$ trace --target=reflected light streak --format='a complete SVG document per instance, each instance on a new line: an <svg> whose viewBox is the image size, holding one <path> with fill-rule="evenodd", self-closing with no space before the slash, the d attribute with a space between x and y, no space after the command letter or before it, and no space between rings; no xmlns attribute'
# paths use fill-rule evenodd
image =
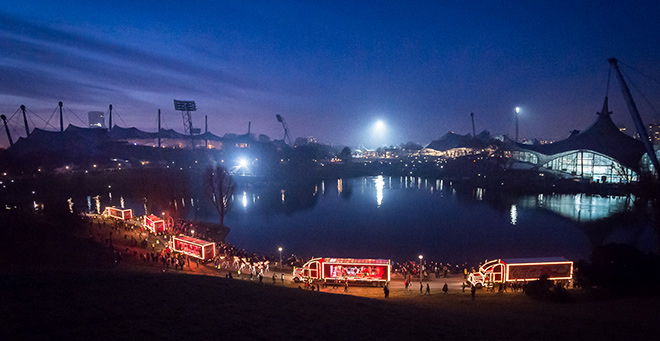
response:
<svg viewBox="0 0 660 341"><path fill-rule="evenodd" d="M511 223L512 225L516 225L517 223L518 214L517 212L517 208L515 204L514 203L511 207L510 211Z"/></svg>
<svg viewBox="0 0 660 341"><path fill-rule="evenodd" d="M338 179L337 186L338 194L341 194L343 190L343 181L342 179Z"/></svg>
<svg viewBox="0 0 660 341"><path fill-rule="evenodd" d="M283 188L281 191L281 201L283 205L285 202L285 191Z"/></svg>
<svg viewBox="0 0 660 341"><path fill-rule="evenodd" d="M101 209L100 198L98 195L94 197L95 203L97 214L101 214L100 207Z"/></svg>
<svg viewBox="0 0 660 341"><path fill-rule="evenodd" d="M242 199L242 203L243 207L247 207L248 202L246 192L243 192Z"/></svg>
<svg viewBox="0 0 660 341"><path fill-rule="evenodd" d="M382 205L383 197L384 180L382 175L380 175L374 180L376 189L376 195L377 207L379 207Z"/></svg>

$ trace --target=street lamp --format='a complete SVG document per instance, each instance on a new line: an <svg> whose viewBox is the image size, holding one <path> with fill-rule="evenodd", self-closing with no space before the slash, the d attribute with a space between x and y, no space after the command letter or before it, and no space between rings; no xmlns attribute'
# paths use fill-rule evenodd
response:
<svg viewBox="0 0 660 341"><path fill-rule="evenodd" d="M279 265L281 271L282 268L282 252L283 248L282 247L278 247L279 255Z"/></svg>
<svg viewBox="0 0 660 341"><path fill-rule="evenodd" d="M420 264L419 268L420 284L422 283L422 263L423 255L419 255Z"/></svg>

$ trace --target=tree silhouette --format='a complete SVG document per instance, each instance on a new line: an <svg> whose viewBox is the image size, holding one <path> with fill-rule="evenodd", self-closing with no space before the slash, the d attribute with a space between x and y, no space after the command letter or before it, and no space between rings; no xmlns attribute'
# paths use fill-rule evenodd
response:
<svg viewBox="0 0 660 341"><path fill-rule="evenodd" d="M235 190L235 183L232 178L227 169L221 166L216 166L214 167L209 167L205 170L204 177L204 185L205 191L219 214L220 218L220 226L223 227L225 215L228 213L231 207L233 195Z"/></svg>
<svg viewBox="0 0 660 341"><path fill-rule="evenodd" d="M346 163L348 163L351 161L352 157L352 153L350 148L346 146L347 147L344 147L338 155L339 158Z"/></svg>

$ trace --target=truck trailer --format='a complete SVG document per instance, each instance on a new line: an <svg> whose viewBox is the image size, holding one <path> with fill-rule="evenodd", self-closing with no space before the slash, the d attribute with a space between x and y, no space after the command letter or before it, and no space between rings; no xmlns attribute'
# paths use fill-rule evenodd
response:
<svg viewBox="0 0 660 341"><path fill-rule="evenodd" d="M171 249L175 252L177 252L205 261L212 260L216 254L216 243L181 235L179 236L173 236L170 245Z"/></svg>
<svg viewBox="0 0 660 341"><path fill-rule="evenodd" d="M328 283L340 283L347 282L373 284L380 285L378 284L390 282L391 270L391 263L389 259L366 259L344 258L314 258L307 262L300 268L293 269L293 280L296 282L322 281Z"/></svg>
<svg viewBox="0 0 660 341"><path fill-rule="evenodd" d="M495 283L516 282L521 282L537 280L543 276L548 276L548 280L568 280L572 279L573 273L573 262L561 257L550 257L546 258L528 258L506 259L498 259L487 261L480 267L478 272L471 273L468 277L468 282L472 285L478 287Z"/></svg>

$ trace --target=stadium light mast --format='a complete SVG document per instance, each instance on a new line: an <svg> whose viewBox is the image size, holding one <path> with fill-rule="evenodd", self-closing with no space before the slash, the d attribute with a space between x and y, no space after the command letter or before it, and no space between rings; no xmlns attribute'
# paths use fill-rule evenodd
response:
<svg viewBox="0 0 660 341"><path fill-rule="evenodd" d="M515 132L516 142L519 142L519 117L520 107L516 107L515 110Z"/></svg>
<svg viewBox="0 0 660 341"><path fill-rule="evenodd" d="M161 111L162 110L158 109L158 134L157 132L158 140L158 148L161 148L161 134L162 136L161 127Z"/></svg>
<svg viewBox="0 0 660 341"><path fill-rule="evenodd" d="M192 123L191 112L197 110L195 101L184 101L174 100L174 106L176 111L181 111L183 120L184 130L184 134L189 134L191 139L191 143L192 149L194 149L193 130Z"/></svg>

